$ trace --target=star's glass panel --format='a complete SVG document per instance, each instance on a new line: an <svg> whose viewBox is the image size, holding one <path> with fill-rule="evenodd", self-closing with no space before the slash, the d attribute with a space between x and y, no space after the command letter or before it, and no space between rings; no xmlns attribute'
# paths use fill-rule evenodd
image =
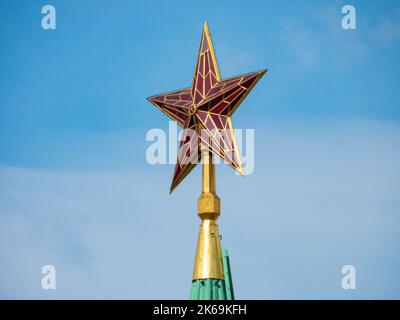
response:
<svg viewBox="0 0 400 320"><path fill-rule="evenodd" d="M197 164L200 160L201 157L198 140L199 132L199 126L195 116L191 115L185 122L179 147L178 152L176 164L170 189L171 193L177 186L190 172Z"/></svg>

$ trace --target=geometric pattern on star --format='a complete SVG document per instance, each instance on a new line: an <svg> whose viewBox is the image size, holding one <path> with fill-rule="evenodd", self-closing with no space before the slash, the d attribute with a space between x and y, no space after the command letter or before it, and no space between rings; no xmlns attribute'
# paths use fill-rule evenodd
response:
<svg viewBox="0 0 400 320"><path fill-rule="evenodd" d="M207 24L205 22L191 87L149 97L149 101L183 128L182 137L179 145L178 154L170 190L172 192L200 161L200 148L204 147L219 157L238 172L244 174L239 151L234 133L231 117L243 100L267 70L263 70L221 80L218 66L211 38Z"/></svg>

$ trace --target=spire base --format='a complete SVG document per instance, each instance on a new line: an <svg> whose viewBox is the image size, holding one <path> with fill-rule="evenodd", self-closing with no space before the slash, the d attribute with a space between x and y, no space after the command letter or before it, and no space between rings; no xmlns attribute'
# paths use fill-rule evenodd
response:
<svg viewBox="0 0 400 320"><path fill-rule="evenodd" d="M197 246L195 260L194 270L192 280L204 279L224 279L224 275L222 261L222 254L220 238L218 226L215 220L207 219L203 219L200 229Z"/></svg>

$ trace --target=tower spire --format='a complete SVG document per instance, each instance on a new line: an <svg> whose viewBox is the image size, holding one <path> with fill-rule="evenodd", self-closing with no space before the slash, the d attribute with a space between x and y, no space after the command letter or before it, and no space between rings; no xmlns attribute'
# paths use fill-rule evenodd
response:
<svg viewBox="0 0 400 320"><path fill-rule="evenodd" d="M192 82L190 87L152 96L148 98L151 103L183 128L186 139L181 140L170 190L172 192L202 159L202 192L198 200L198 215L202 221L197 244L190 299L233 299L233 292L230 272L228 250L222 250L218 226L216 222L220 214L220 199L216 193L215 165L212 160L213 156L217 156L239 173L244 174L243 169L231 119L232 115L267 70L261 70L225 79L221 79L213 44L207 23L205 23L203 29ZM200 136L192 134L200 132ZM197 152L200 146L201 152Z"/></svg>
<svg viewBox="0 0 400 320"><path fill-rule="evenodd" d="M202 192L198 200L198 215L202 221L200 229L196 252L193 276L193 280L210 278L217 279L224 279L222 261L221 245L218 227L216 221L220 214L220 199L216 193L215 165L213 162L213 157L210 151L202 145L201 149L202 165Z"/></svg>
<svg viewBox="0 0 400 320"><path fill-rule="evenodd" d="M190 299L209 299L213 300L224 299L233 299L233 291L230 272L229 260L227 256L227 251L222 251L219 230L216 222L220 214L220 199L216 193L216 186L215 167L212 154L205 146L201 146L202 172L202 192L198 200L198 215L202 221L199 233L196 251ZM226 254L223 258L223 253Z"/></svg>

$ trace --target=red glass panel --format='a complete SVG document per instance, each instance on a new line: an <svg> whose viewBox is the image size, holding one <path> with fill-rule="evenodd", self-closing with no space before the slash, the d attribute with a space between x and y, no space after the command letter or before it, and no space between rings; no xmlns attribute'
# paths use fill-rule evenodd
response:
<svg viewBox="0 0 400 320"><path fill-rule="evenodd" d="M157 102L162 102L164 101L164 97L166 96L162 95L159 95L161 96L152 97L151 100Z"/></svg>
<svg viewBox="0 0 400 320"><path fill-rule="evenodd" d="M224 89L226 89L230 87L239 83L241 79L239 79L241 78L237 79L227 82L224 83Z"/></svg>
<svg viewBox="0 0 400 320"><path fill-rule="evenodd" d="M253 83L254 85L254 83L257 78L255 75L253 78L251 78L248 80L242 83L241 82L241 86L246 87L244 88L248 89L250 88Z"/></svg>
<svg viewBox="0 0 400 320"><path fill-rule="evenodd" d="M202 75L204 76L203 68L204 62L204 55L201 55L199 58L199 67L198 72Z"/></svg>
<svg viewBox="0 0 400 320"><path fill-rule="evenodd" d="M212 85L211 84L211 74L208 74L205 79L205 93L206 97L207 95L210 90Z"/></svg>
<svg viewBox="0 0 400 320"><path fill-rule="evenodd" d="M196 88L202 95L203 91L203 81L204 81L202 76L200 75L198 75L197 84L196 83Z"/></svg>
<svg viewBox="0 0 400 320"><path fill-rule="evenodd" d="M209 48L209 47L206 35L207 34L203 33L203 38L202 51L201 49L202 53L210 49Z"/></svg>
<svg viewBox="0 0 400 320"><path fill-rule="evenodd" d="M212 118L216 126L219 130L223 129L224 127L223 122L222 124L221 119L218 115L214 114L210 114L210 115Z"/></svg>
<svg viewBox="0 0 400 320"><path fill-rule="evenodd" d="M230 103L239 95L243 92L243 88L242 90L238 90L235 92L226 97L225 100L226 101L229 103Z"/></svg>
<svg viewBox="0 0 400 320"><path fill-rule="evenodd" d="M211 117L206 117L205 126L209 131L210 129L210 131L214 129L214 126L210 118Z"/></svg>
<svg viewBox="0 0 400 320"><path fill-rule="evenodd" d="M196 115L197 115L202 122L205 123L207 115L207 112L202 111L198 111Z"/></svg>
<svg viewBox="0 0 400 320"><path fill-rule="evenodd" d="M209 57L210 53L208 51L207 54L206 52L204 56L205 62L205 74L206 76L208 72L209 74L210 69L209 71L209 61L210 55Z"/></svg>
<svg viewBox="0 0 400 320"><path fill-rule="evenodd" d="M182 94L181 96L181 100L190 101L192 100L192 98L191 94Z"/></svg>
<svg viewBox="0 0 400 320"><path fill-rule="evenodd" d="M213 109L209 110L212 112L217 114L221 114L224 110L224 109L230 104L224 101L223 100L220 104Z"/></svg>

